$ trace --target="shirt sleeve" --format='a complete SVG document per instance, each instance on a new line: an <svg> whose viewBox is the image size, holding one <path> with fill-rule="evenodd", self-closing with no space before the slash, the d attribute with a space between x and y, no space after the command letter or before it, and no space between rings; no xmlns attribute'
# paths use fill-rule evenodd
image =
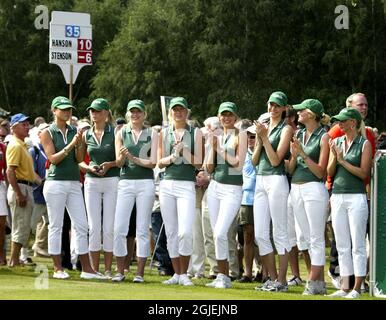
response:
<svg viewBox="0 0 386 320"><path fill-rule="evenodd" d="M13 144L8 146L6 154L7 161L7 165L9 166L13 166L17 167L20 166L21 158L22 151L23 151L19 145L18 145Z"/></svg>

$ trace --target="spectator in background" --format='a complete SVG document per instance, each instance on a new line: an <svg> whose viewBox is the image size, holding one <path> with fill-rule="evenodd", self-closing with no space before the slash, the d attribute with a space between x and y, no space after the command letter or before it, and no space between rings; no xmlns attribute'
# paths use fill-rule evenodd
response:
<svg viewBox="0 0 386 320"><path fill-rule="evenodd" d="M5 248L6 222L8 214L7 197L7 192L8 184L6 172L7 167L6 156L6 146L0 141L0 266L7 264L5 252ZM1 129L5 131L2 127Z"/></svg>
<svg viewBox="0 0 386 320"><path fill-rule="evenodd" d="M37 128L37 135L38 139L37 144L30 148L29 151L33 159L35 172L39 175L42 180L42 184L33 186L34 203L31 224L32 233L35 234L35 241L32 247L35 256L49 257L48 250L48 217L46 203L43 194L43 188L46 172L46 164L47 158L40 140L41 132L50 126L46 123L41 123Z"/></svg>
<svg viewBox="0 0 386 320"><path fill-rule="evenodd" d="M39 176L34 173L33 160L27 149L24 139L28 136L29 128L29 117L20 113L13 116L10 122L13 134L13 138L9 144L6 152L7 166L7 176L9 184L8 192L7 196L12 215L12 231L11 256L9 264L11 267L21 265L19 258L20 251L22 247L27 247L30 231L31 220L33 205L33 191L32 187L33 183L41 184L41 180Z"/></svg>

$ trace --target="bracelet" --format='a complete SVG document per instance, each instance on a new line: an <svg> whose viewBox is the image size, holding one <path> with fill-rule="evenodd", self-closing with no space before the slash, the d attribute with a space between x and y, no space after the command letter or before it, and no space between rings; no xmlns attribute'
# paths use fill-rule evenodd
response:
<svg viewBox="0 0 386 320"><path fill-rule="evenodd" d="M63 148L64 155L67 156L69 154L69 150L65 147L66 148Z"/></svg>

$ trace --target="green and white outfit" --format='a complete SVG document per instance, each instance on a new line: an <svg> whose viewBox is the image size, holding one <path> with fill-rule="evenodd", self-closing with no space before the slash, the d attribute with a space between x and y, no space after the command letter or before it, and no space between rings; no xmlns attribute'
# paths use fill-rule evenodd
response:
<svg viewBox="0 0 386 320"><path fill-rule="evenodd" d="M176 258L180 256L191 256L193 249L193 226L195 215L195 203L196 199L195 182L195 167L187 162L181 156L176 159L174 163L166 167L164 177L160 184L160 193L159 197L161 212L164 223L167 240L167 246L170 258ZM173 146L176 140L174 129L171 127L163 129L163 144L165 152L165 156L170 156L173 152ZM185 146L193 155L197 130L191 127L186 125L182 140Z"/></svg>
<svg viewBox="0 0 386 320"><path fill-rule="evenodd" d="M330 201L331 205L331 214L337 249L341 276L349 276L354 274L357 278L366 276L367 257L366 254L366 230L368 215L368 207L364 180L352 174L338 163L336 168ZM360 167L362 154L364 146L368 141L361 136L357 136L347 149L345 147L345 141L346 137L342 136L333 140L343 151L344 160L348 162L353 166Z"/></svg>
<svg viewBox="0 0 386 320"><path fill-rule="evenodd" d="M101 251L102 236L101 235L103 231L103 250L106 252L113 252L114 228L114 222L118 183L119 179L119 167L111 167L103 177L87 172L84 184L85 200L87 212L89 228L89 251ZM90 158L90 166L100 165L105 162L115 161L115 141L114 128L109 124L107 124L99 142L94 133L93 127L86 131L85 138L87 148L87 152Z"/></svg>
<svg viewBox="0 0 386 320"><path fill-rule="evenodd" d="M264 256L274 251L270 239L270 225L272 219L273 233L273 237L276 249L279 255L284 255L286 250L288 253L291 249L288 238L287 223L287 206L289 190L288 182L285 173L284 158L277 167L272 166L263 147L260 155L259 162L256 168L257 172L254 202L254 220L255 240L259 247L260 256ZM271 130L268 138L275 152L279 144L282 131L286 125L282 119L277 126Z"/></svg>
<svg viewBox="0 0 386 320"><path fill-rule="evenodd" d="M150 249L149 226L151 222L151 217L152 209L155 197L155 189L153 169L140 166L127 159L125 163L122 167L120 173L120 180L118 184L118 192L115 215L114 230L114 247L113 251L115 256L122 257L127 255L127 244L126 237L128 233L131 215L134 204L136 204L136 209L137 215L136 220L137 256L143 258L150 256ZM150 159L151 147L151 141L153 132L151 128L142 128L137 141L130 125L125 125L120 132L123 146L135 157L146 159Z"/></svg>
<svg viewBox="0 0 386 320"><path fill-rule="evenodd" d="M88 226L84 201L81 188L79 167L75 155L75 149L72 149L66 157L57 165L51 163L46 175L46 180L43 190L43 194L46 201L49 221L48 244L48 252L52 255L60 255L62 251L62 247L61 243L62 237L62 228L65 208L66 207L72 223L72 226L75 230L75 252L80 255L88 253ZM56 153L64 149L70 143L77 132L77 128L67 125L65 135L63 135L61 131L54 122L48 129L54 145Z"/></svg>
<svg viewBox="0 0 386 320"><path fill-rule="evenodd" d="M303 159L299 155L296 160L297 162L295 170L292 177L290 197L295 216L297 235L302 235L302 241L298 238L298 242L305 242L309 251L312 265L317 266L324 266L325 262L325 226L327 215L329 196L323 180L316 177L311 171ZM306 129L303 129L298 132L297 137L301 142L304 152L313 162L318 163L321 149L321 142L326 132L321 125L314 130L306 141Z"/></svg>
<svg viewBox="0 0 386 320"><path fill-rule="evenodd" d="M208 188L207 197L207 201L211 225L213 232L216 260L229 260L228 232L237 215L239 209L241 205L242 197L242 190L243 178L242 165L240 171L234 168L217 153L216 165L214 173ZM219 143L226 153L235 156L236 151L231 144L235 138L235 131L225 136L219 137Z"/></svg>

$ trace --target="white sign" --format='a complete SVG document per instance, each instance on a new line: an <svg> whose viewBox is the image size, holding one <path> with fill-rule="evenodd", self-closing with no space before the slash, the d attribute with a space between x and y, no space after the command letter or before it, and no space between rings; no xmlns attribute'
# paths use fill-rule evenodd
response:
<svg viewBox="0 0 386 320"><path fill-rule="evenodd" d="M56 64L61 68L67 83L70 84L70 66L73 65L73 76L72 81L75 82L81 68L86 65L92 65L92 27L90 23L90 14L84 13L53 11L51 16L50 29L49 52L49 63Z"/></svg>

